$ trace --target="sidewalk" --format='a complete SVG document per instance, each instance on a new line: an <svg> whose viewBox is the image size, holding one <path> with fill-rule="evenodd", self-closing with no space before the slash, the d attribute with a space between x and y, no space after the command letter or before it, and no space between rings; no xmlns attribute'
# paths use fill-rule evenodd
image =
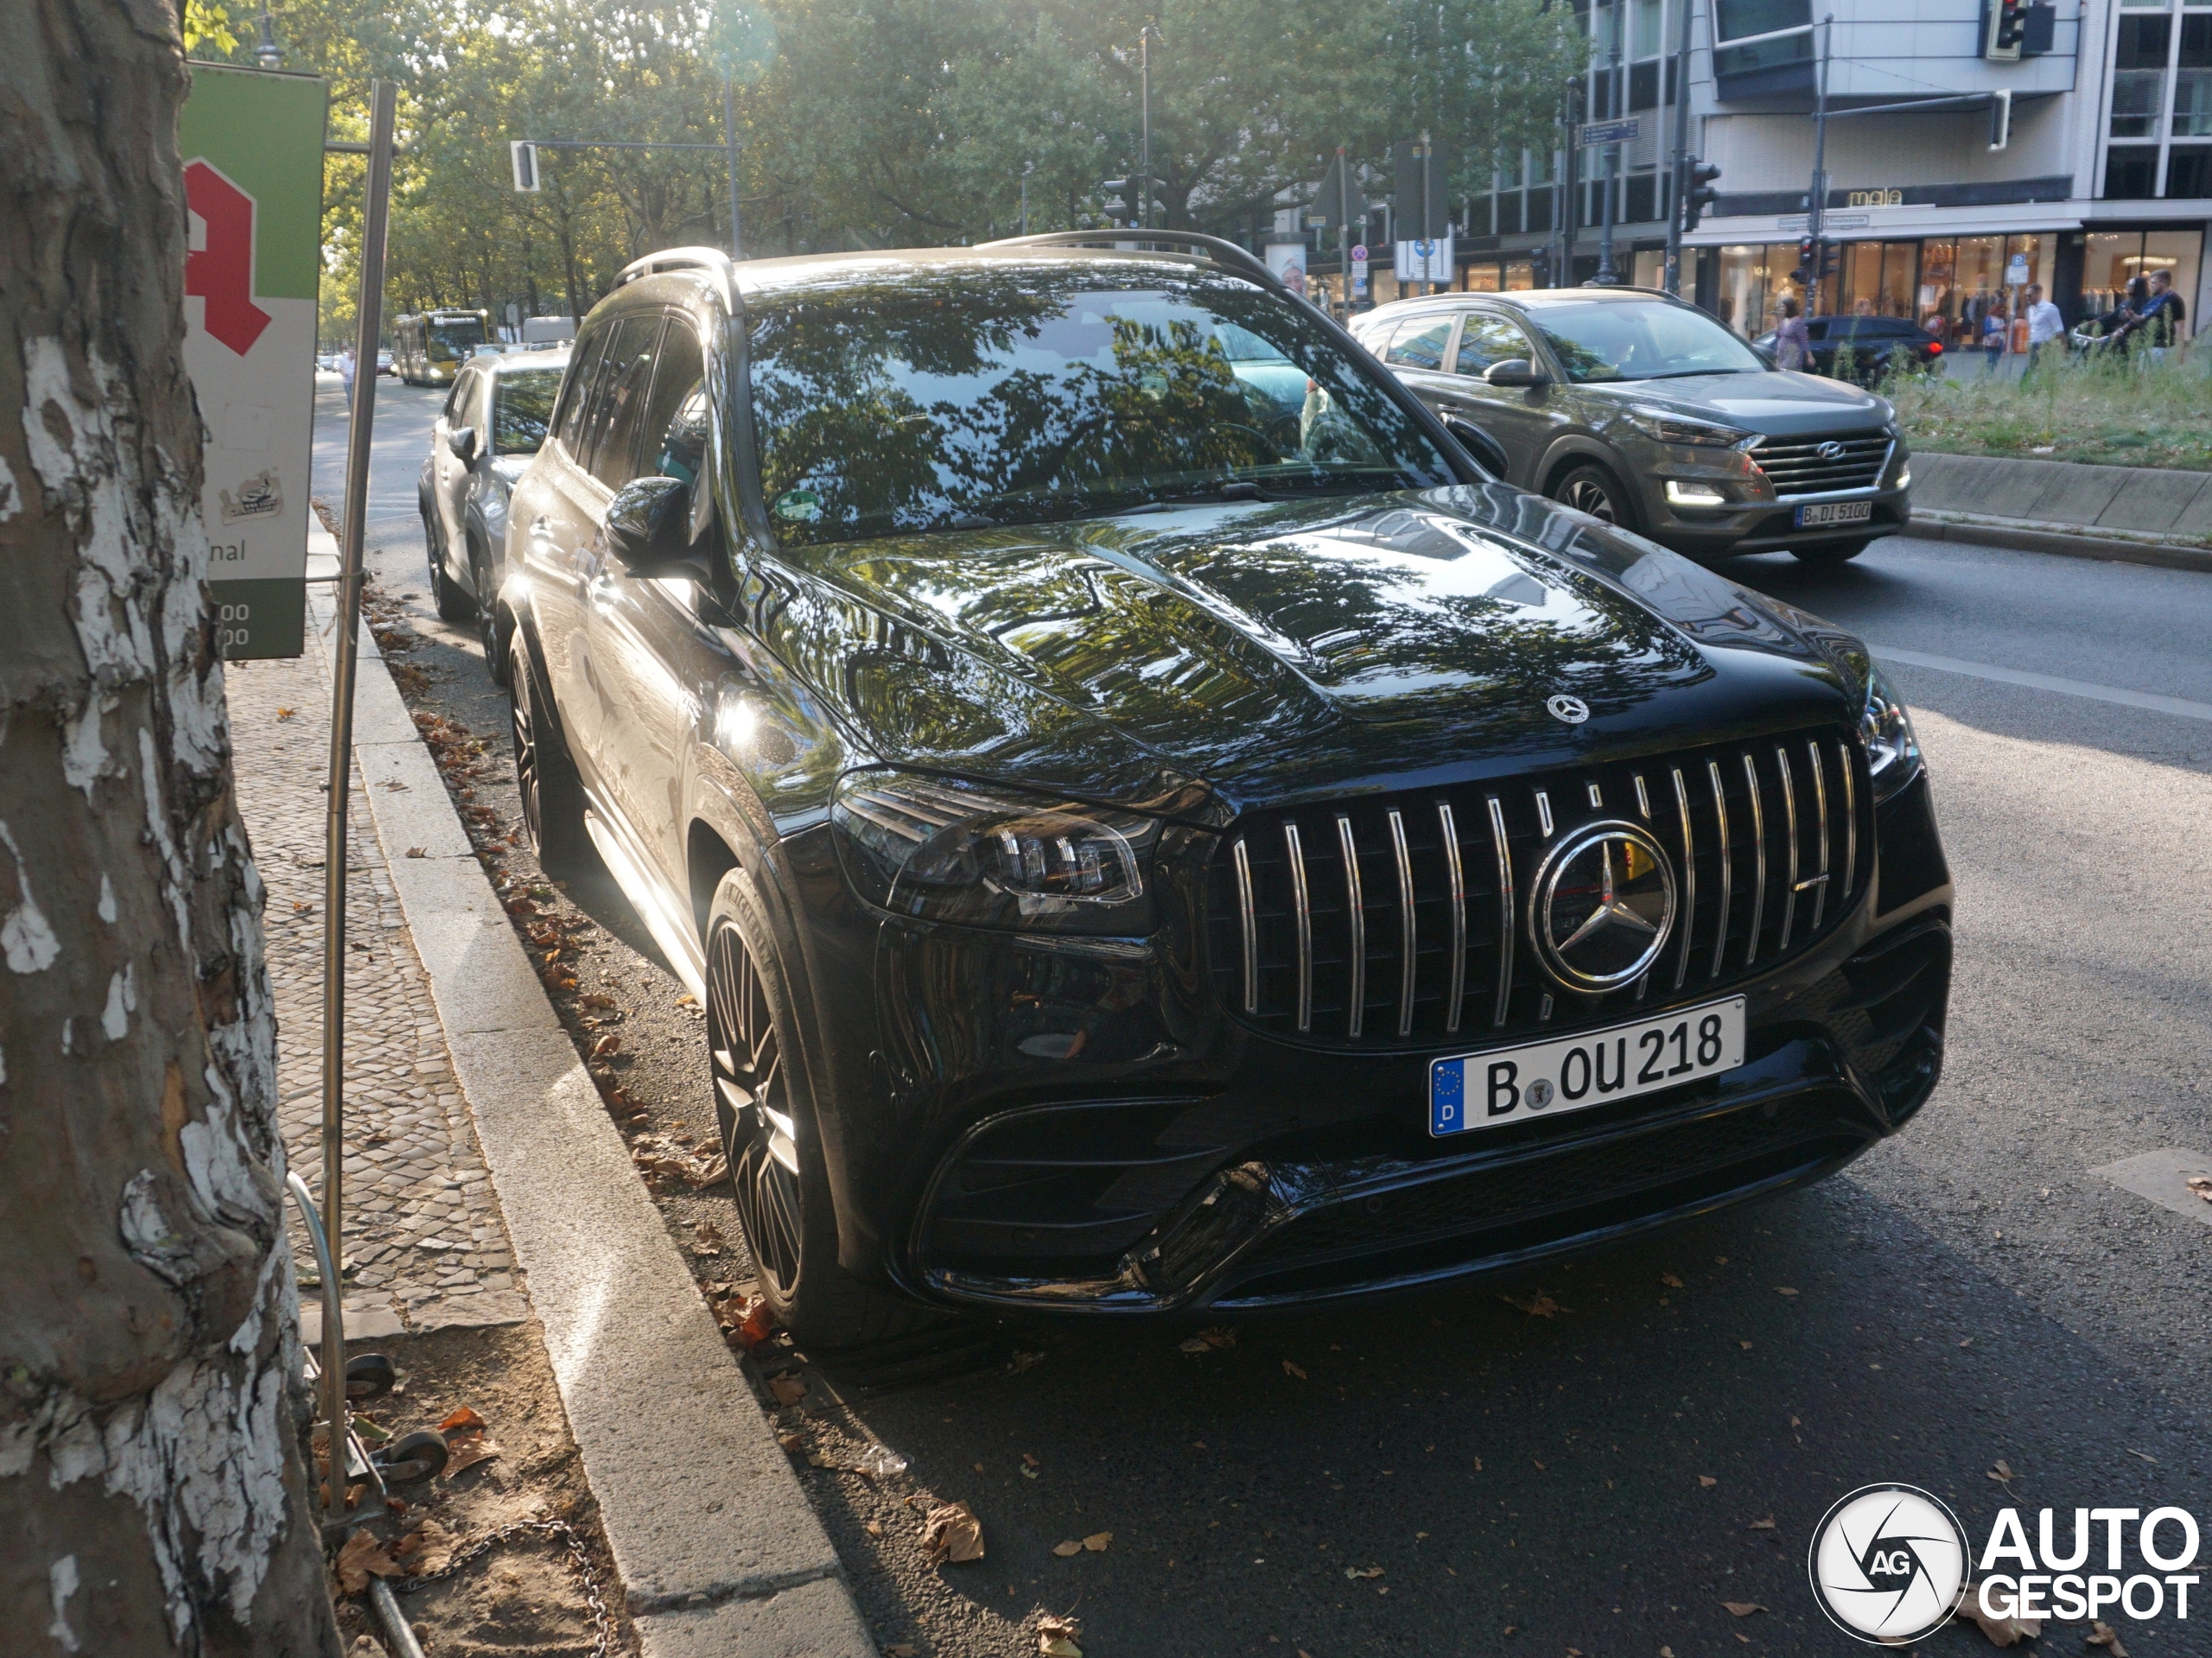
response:
<svg viewBox="0 0 2212 1658"><path fill-rule="evenodd" d="M356 765L349 816L344 1223L340 1255L348 1339L523 1322L530 1309L517 1285L511 1245L381 844L372 829L366 780ZM289 1161L319 1192L321 1184L321 1089L325 810L331 690L324 652L313 643L302 658L232 664L226 668L237 795L268 896L264 918L277 1023L281 1122ZM293 1259L311 1277L315 1257L296 1215L291 1216ZM321 1311L315 1295L302 1296L306 1338L319 1341Z"/></svg>

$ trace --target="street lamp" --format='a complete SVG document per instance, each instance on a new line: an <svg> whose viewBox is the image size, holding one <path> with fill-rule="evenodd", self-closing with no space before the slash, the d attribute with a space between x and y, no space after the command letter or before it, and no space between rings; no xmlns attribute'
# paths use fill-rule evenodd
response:
<svg viewBox="0 0 2212 1658"><path fill-rule="evenodd" d="M259 39L254 54L259 67L266 71L273 71L281 67L283 54L273 34L273 22L268 6L264 3L261 10L259 20Z"/></svg>
<svg viewBox="0 0 2212 1658"><path fill-rule="evenodd" d="M1026 238L1030 232L1028 195L1029 179L1033 170L1034 164L1033 161L1024 162L1020 175L1021 204L1020 208L1020 233Z"/></svg>

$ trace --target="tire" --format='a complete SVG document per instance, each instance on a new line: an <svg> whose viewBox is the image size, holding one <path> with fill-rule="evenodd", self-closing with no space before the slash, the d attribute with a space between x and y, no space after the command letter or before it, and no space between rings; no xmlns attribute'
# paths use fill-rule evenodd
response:
<svg viewBox="0 0 2212 1658"><path fill-rule="evenodd" d="M1549 492L1552 498L1608 523L1632 531L1637 528L1637 516L1626 490L1609 469L1592 461L1575 465L1555 480Z"/></svg>
<svg viewBox="0 0 2212 1658"><path fill-rule="evenodd" d="M1800 562L1815 567L1837 565L1856 558L1871 545L1874 537L1847 541L1840 541L1791 549L1792 556Z"/></svg>
<svg viewBox="0 0 2212 1658"><path fill-rule="evenodd" d="M505 632L500 621L496 594L492 588L488 557L479 542L472 537L469 542L472 582L476 596L474 607L486 670L494 684L504 689L511 684L511 658Z"/></svg>
<svg viewBox="0 0 2212 1658"><path fill-rule="evenodd" d="M444 537L431 518L426 515L426 540L429 544L429 568L431 589L439 619L450 623L463 623L472 619L476 610L470 594L448 576Z"/></svg>
<svg viewBox="0 0 2212 1658"><path fill-rule="evenodd" d="M837 1261L837 1229L807 1080L791 1038L795 1026L791 994L763 908L747 873L740 867L725 873L713 898L707 933L707 1009L709 1064L739 1219L763 1298L779 1322L802 1344L830 1349L885 1341L938 1320L933 1311L870 1288L847 1273Z"/></svg>
<svg viewBox="0 0 2212 1658"><path fill-rule="evenodd" d="M547 716L550 704L522 634L517 629L509 645L511 727L517 778L524 823L543 871L551 879L569 879L588 873L596 863L584 822L585 797L578 773L563 738Z"/></svg>
<svg viewBox="0 0 2212 1658"><path fill-rule="evenodd" d="M381 1452L377 1464L388 1486L417 1483L434 1477L444 1471L450 1450L442 1434L422 1430L401 1437Z"/></svg>

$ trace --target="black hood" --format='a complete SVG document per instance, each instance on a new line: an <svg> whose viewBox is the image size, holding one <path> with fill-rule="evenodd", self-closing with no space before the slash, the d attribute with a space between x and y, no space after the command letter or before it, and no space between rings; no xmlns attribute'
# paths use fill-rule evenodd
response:
<svg viewBox="0 0 2212 1658"><path fill-rule="evenodd" d="M844 711L860 743L887 761L1033 783L1217 820L1255 805L1507 773L1679 745L1856 720L1859 692L1837 647L1849 639L1654 544L1505 485L1310 503L1206 505L1036 527L925 535L815 548L791 556L793 587L774 626L779 649ZM1563 694L1588 706L1587 722L1567 725L1546 704Z"/></svg>

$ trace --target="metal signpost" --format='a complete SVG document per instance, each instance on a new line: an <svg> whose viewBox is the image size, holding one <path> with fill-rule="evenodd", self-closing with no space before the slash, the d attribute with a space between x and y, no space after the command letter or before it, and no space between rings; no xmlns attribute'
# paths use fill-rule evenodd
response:
<svg viewBox="0 0 2212 1658"><path fill-rule="evenodd" d="M179 137L191 231L187 260L185 361L207 430L202 510L210 544L209 581L218 615L217 644L226 660L294 657L302 654L321 239L321 158L327 87L321 77L194 63L192 91L180 118Z"/></svg>
<svg viewBox="0 0 2212 1658"><path fill-rule="evenodd" d="M535 153L538 149L662 149L723 152L728 157L729 209L732 219L731 252L733 258L741 257L739 219L738 160L740 152L735 125L734 82L724 80L726 137L721 143L535 139L511 141L510 148L514 158L515 189L525 193L537 191L541 186Z"/></svg>

